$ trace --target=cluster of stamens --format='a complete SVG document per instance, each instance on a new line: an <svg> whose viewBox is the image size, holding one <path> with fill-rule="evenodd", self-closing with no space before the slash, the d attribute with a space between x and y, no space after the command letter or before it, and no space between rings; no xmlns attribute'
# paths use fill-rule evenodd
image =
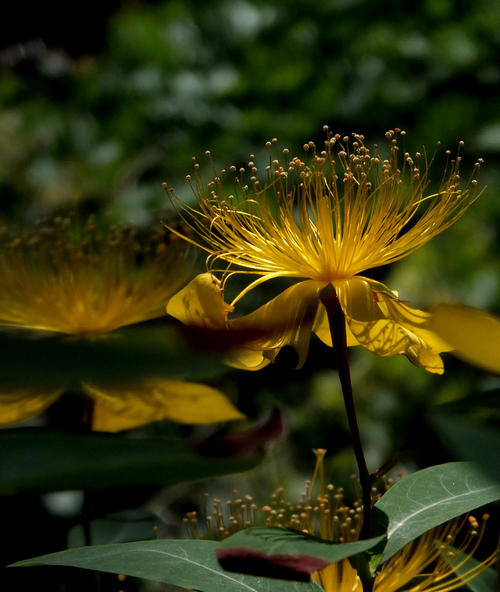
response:
<svg viewBox="0 0 500 592"><path fill-rule="evenodd" d="M287 148L278 154L276 137L266 143L270 160L262 180L253 153L246 166L232 166L217 173L207 184L203 181L199 162L194 158L194 172L186 177L197 199L197 209L180 202L170 190L174 205L185 222L201 240L178 233L187 240L208 252L207 265L210 271L227 277L235 273L252 273L260 276L251 286L276 277L297 277L329 282L351 277L367 269L396 261L414 251L455 222L478 196L477 177L483 159L476 160L470 179L462 181L460 173L462 142L454 156L446 149L443 173L435 191L427 194L433 157L429 158L425 152L410 153L401 149L399 143L406 133L398 128L386 132L387 150L366 147L364 135L356 133L343 137L325 128L326 139L321 149L312 141L304 144L304 157L292 156Z"/></svg>
<svg viewBox="0 0 500 592"><path fill-rule="evenodd" d="M362 526L363 510L361 500L355 500L351 506L344 501L344 488L324 483L323 466L324 449L318 449L314 451L317 457L317 464L313 479L305 481L305 488L298 503L293 503L286 499L284 487L280 487L274 491L268 504L258 506L251 495L241 496L237 490L233 490L232 498L226 501L216 498L211 501L208 493L204 493L205 507L200 514L196 511L188 512L183 520L189 538L196 538L221 540L240 530L253 526L266 526L290 528L327 540L339 543L357 540ZM372 491L373 503L381 496L379 489L374 487ZM382 489L387 489L393 481L387 478ZM319 493L314 493L317 488Z"/></svg>

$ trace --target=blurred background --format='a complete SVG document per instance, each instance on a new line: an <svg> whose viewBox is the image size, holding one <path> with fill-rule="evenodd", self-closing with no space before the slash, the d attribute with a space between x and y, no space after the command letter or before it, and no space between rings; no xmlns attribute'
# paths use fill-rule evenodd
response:
<svg viewBox="0 0 500 592"><path fill-rule="evenodd" d="M161 183L166 180L183 199L193 198L184 180L192 159L210 149L216 166L245 163L250 152L266 164L265 142L272 137L295 153L309 139L321 140L323 123L339 133L363 132L369 144L383 141L384 131L397 126L407 131L407 149L433 151L438 140L451 151L464 139L464 177L480 155L485 161L480 180L486 191L457 224L406 260L372 273L416 307L426 308L443 301L459 302L500 313L499 237L500 203L500 4L485 1L421 0L410 4L364 0L282 1L272 0L138 1L107 1L98 6L48 1L28 8L22 1L12 6L13 14L0 22L0 224L25 226L62 213L106 214L114 220L145 227L173 215ZM98 519L116 510L146 507L166 537L179 534L182 513L197 504L206 488L221 496L238 484L262 502L279 484L288 487L293 498L313 469L312 447L328 448L328 471L335 483L346 481L355 469L331 350L314 341L304 368L293 372L294 352L283 351L275 364L255 374L221 368L206 379L229 394L251 421L263 419L275 405L281 409L287 429L258 468L237 478L231 476L207 485L180 485L167 489L132 487L100 492L94 514ZM375 469L405 446L396 468L406 472L441 462L494 455L493 439L478 448L474 434L493 434L497 427L500 379L445 355L446 375L437 377L414 367L404 358L381 359L359 348L351 354L353 378L369 467ZM3 488L1 519L12 543L8 562L63 548L68 530L79 522L83 503L81 491L54 493L46 483L40 491ZM79 576L53 571L43 573L48 589L78 589ZM155 436L173 432L187 439L211 434L163 423L137 433ZM73 400L62 403L40 422L62 427ZM134 589L147 584L112 580L102 590ZM260 304L273 288L265 287L248 297L249 308ZM27 583L33 576L41 587L41 572L22 571Z"/></svg>

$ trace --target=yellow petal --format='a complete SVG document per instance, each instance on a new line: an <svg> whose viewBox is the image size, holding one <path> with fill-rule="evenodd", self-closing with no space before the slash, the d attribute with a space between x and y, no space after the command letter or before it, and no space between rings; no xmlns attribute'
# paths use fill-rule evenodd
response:
<svg viewBox="0 0 500 592"><path fill-rule="evenodd" d="M229 357L229 363L236 367L249 370L258 370L274 360L283 346L292 346L298 353L298 368L304 363L308 351L310 338L319 303L318 295L325 283L309 280L290 286L276 297L253 312L240 318L228 321L230 328L241 331L246 329L250 332L262 332L262 337L255 339L245 346L231 353Z"/></svg>
<svg viewBox="0 0 500 592"><path fill-rule="evenodd" d="M92 430L116 432L163 419L169 419L177 422L191 424L203 424L238 419L244 417L226 397L223 393L211 387L202 384L166 379L149 379L134 385L127 384L108 387L87 384L83 385L85 392L94 399Z"/></svg>
<svg viewBox="0 0 500 592"><path fill-rule="evenodd" d="M27 389L16 389L11 392L5 393L0 393L0 425L6 425L23 421L35 416L41 413L53 403L60 395L63 389L59 389L51 392L43 391L39 388L35 389Z"/></svg>
<svg viewBox="0 0 500 592"><path fill-rule="evenodd" d="M320 571L311 574L311 579L322 587L325 592L363 592L363 585L355 569L350 565L349 560L344 560L328 565Z"/></svg>
<svg viewBox="0 0 500 592"><path fill-rule="evenodd" d="M479 310L458 305L440 305L432 311L430 325L439 335L452 345L455 350L455 354L470 363L492 372L500 373L500 319Z"/></svg>
<svg viewBox="0 0 500 592"><path fill-rule="evenodd" d="M350 279L334 282L338 297L352 333L360 344L380 356L389 356L399 354L406 355L411 362L418 366L424 367L427 371L440 374L444 371L442 361L438 353L452 349L447 343L431 330L429 323L430 314L414 309L397 299L396 295L382 284L366 278L354 277Z"/></svg>
<svg viewBox="0 0 500 592"><path fill-rule="evenodd" d="M234 350L226 356L226 362L233 367L240 369L254 371L262 369L270 363L273 362L281 348L264 350L239 348Z"/></svg>
<svg viewBox="0 0 500 592"><path fill-rule="evenodd" d="M187 325L192 325L197 327L218 328L223 329L226 325L227 314L232 309L224 302L223 293L220 282L213 274L205 273L197 276L170 299L166 307L167 313Z"/></svg>

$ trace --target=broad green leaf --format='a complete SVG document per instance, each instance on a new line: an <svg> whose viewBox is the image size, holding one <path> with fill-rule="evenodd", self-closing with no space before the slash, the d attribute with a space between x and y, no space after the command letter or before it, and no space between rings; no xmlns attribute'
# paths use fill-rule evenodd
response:
<svg viewBox="0 0 500 592"><path fill-rule="evenodd" d="M13 429L0 431L0 488L4 493L21 489L54 490L90 488L95 489L125 485L165 485L248 470L256 466L260 460L261 456L215 458L199 456L188 449L182 440L162 438L136 438L125 435L97 434L82 434L30 428L26 429Z"/></svg>
<svg viewBox="0 0 500 592"><path fill-rule="evenodd" d="M440 412L429 419L435 428L438 436L455 457L476 462L482 470L489 473L493 479L496 476L500 482L500 457L498 453L500 449L500 435L499 431L487 425L483 425L462 417L446 416Z"/></svg>
<svg viewBox="0 0 500 592"><path fill-rule="evenodd" d="M301 583L249 576L245 576L225 571L220 567L216 557L216 549L219 543L212 541L184 540L156 540L130 543L103 545L73 549L18 562L13 566L23 566L52 565L75 567L138 577L188 588L193 588L207 592L316 592L319 588L312 583Z"/></svg>
<svg viewBox="0 0 500 592"><path fill-rule="evenodd" d="M465 585L473 592L491 592L498 589L500 582L500 576L494 568L488 567L472 579ZM463 551L458 551L449 545L442 554L443 559L452 566L458 576L462 576L465 580L468 572L479 567L480 561L470 557L464 565L460 566L460 562L467 556ZM454 551L454 555L450 557L447 552L451 550Z"/></svg>
<svg viewBox="0 0 500 592"><path fill-rule="evenodd" d="M221 548L244 547L263 552L270 555L277 554L286 554L295 555L306 554L332 563L368 550L372 549L386 537L381 536L365 540L340 544L335 544L291 529L275 527L251 527L238 532L224 540L221 544Z"/></svg>
<svg viewBox="0 0 500 592"><path fill-rule="evenodd" d="M419 471L402 479L391 487L375 505L388 516L389 522L387 535L388 541L381 560L386 561L407 544L428 530L448 520L486 504L500 499L500 484L492 477L484 474L472 462L454 462L435 466Z"/></svg>

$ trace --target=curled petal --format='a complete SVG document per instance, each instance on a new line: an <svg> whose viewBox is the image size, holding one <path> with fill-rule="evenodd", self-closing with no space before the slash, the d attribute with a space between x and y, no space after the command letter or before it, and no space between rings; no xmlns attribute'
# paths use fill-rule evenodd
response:
<svg viewBox="0 0 500 592"><path fill-rule="evenodd" d="M430 323L434 331L448 341L453 347L457 356L472 364L491 372L500 373L500 319L479 310L458 305L443 305L438 306L432 311Z"/></svg>
<svg viewBox="0 0 500 592"><path fill-rule="evenodd" d="M127 384L108 386L84 384L83 389L94 401L92 429L98 431L117 432L155 421L166 419L189 424L204 424L237 419L244 417L226 397L223 393L211 387L202 384L166 379L151 379L132 385Z"/></svg>
<svg viewBox="0 0 500 592"><path fill-rule="evenodd" d="M59 389L55 391L45 392L39 388L33 389L25 388L27 389L16 389L6 393L0 393L0 425L6 425L23 421L39 415L55 401L61 394L64 389Z"/></svg>
<svg viewBox="0 0 500 592"><path fill-rule="evenodd" d="M429 322L430 314L414 309L397 299L396 295L382 284L366 278L354 277L347 280L334 282L338 297L351 332L360 344L380 356L403 354L415 365L424 367L429 372L441 374L444 370L439 353L453 349L431 329Z"/></svg>
<svg viewBox="0 0 500 592"><path fill-rule="evenodd" d="M221 283L215 276L209 273L204 273L197 276L169 300L166 309L169 314L185 324L198 327L217 328L223 329L226 325L227 314L231 309L224 301Z"/></svg>
<svg viewBox="0 0 500 592"><path fill-rule="evenodd" d="M240 318L228 321L230 328L239 331L260 329L261 336L231 353L229 363L236 367L249 370L258 370L274 360L283 346L292 346L298 353L298 367L302 366L307 355L309 343L319 304L319 293L323 286L323 282L308 280L289 287L273 299L253 312Z"/></svg>

